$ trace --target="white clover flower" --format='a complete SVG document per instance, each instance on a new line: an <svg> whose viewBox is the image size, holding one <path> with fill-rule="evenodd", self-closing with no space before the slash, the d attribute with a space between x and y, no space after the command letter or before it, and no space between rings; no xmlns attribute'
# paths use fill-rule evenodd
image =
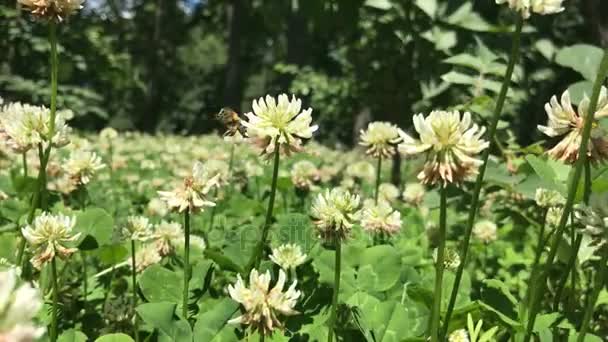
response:
<svg viewBox="0 0 608 342"><path fill-rule="evenodd" d="M583 227L583 232L597 240L599 240L601 244L605 243L605 242L608 237L608 217L604 217L590 207L585 205L576 205L574 212L574 216L577 220Z"/></svg>
<svg viewBox="0 0 608 342"><path fill-rule="evenodd" d="M152 198L148 203L147 207L147 211L150 215L162 217L166 216L168 214L169 210L166 203L162 200L158 198Z"/></svg>
<svg viewBox="0 0 608 342"><path fill-rule="evenodd" d="M402 142L398 147L400 152L406 155L413 155L421 153L426 153L426 162L418 177L424 184L451 183L459 183L472 175L477 174L478 168L483 162L474 157L488 147L489 143L481 138L485 131L485 128L472 123L470 112L465 112L461 119L459 111L434 111L425 118L421 113L413 117L414 126L420 137L420 141L416 140L404 133Z"/></svg>
<svg viewBox="0 0 608 342"><path fill-rule="evenodd" d="M159 253L156 246L152 244L148 244L143 246L143 248L136 250L135 257L135 263L136 273L140 273L150 266L157 264L162 260L162 256ZM132 263L130 258L127 260L131 269L132 269Z"/></svg>
<svg viewBox="0 0 608 342"><path fill-rule="evenodd" d="M95 152L83 151L75 151L70 154L69 159L65 160L63 165L63 169L74 183L78 185L84 185L88 184L98 171L106 167L99 156Z"/></svg>
<svg viewBox="0 0 608 342"><path fill-rule="evenodd" d="M426 190L424 186L419 183L406 183L404 191L402 195L404 200L404 201L413 206L417 206L421 204L425 194Z"/></svg>
<svg viewBox="0 0 608 342"><path fill-rule="evenodd" d="M316 166L311 162L307 160L302 160L297 162L292 166L291 173L291 178L292 182L296 188L302 190L307 191L314 187L314 185L320 181L320 173Z"/></svg>
<svg viewBox="0 0 608 342"><path fill-rule="evenodd" d="M565 9L562 5L564 0L496 0L496 3L499 4L507 3L510 8L515 11L520 13L525 20L530 17L531 13L534 13L542 15L547 15L561 12Z"/></svg>
<svg viewBox="0 0 608 342"><path fill-rule="evenodd" d="M538 188L535 193L535 201L538 206L543 208L547 208L555 206L561 206L565 205L566 199L558 191L545 189L546 188Z"/></svg>
<svg viewBox="0 0 608 342"><path fill-rule="evenodd" d="M376 204L371 201L366 201L358 215L361 217L361 225L365 231L371 233L393 235L399 232L402 225L401 214L399 211L393 209L388 201L381 200Z"/></svg>
<svg viewBox="0 0 608 342"><path fill-rule="evenodd" d="M454 331L450 334L448 338L448 342L470 342L468 332L464 329L459 329Z"/></svg>
<svg viewBox="0 0 608 342"><path fill-rule="evenodd" d="M394 185L390 183L382 183L379 187L379 199L383 199L391 203L397 200L400 194L399 193L399 189Z"/></svg>
<svg viewBox="0 0 608 342"><path fill-rule="evenodd" d="M477 239L486 244L493 241L497 240L497 227L495 223L491 221L487 220L482 220L474 224L473 230L473 234Z"/></svg>
<svg viewBox="0 0 608 342"><path fill-rule="evenodd" d="M325 191L325 193L321 193L314 199L311 212L317 231L320 237L328 241L335 239L333 238L345 239L349 233L354 223L355 215L360 202L360 197L347 191L335 187L334 189Z"/></svg>
<svg viewBox="0 0 608 342"><path fill-rule="evenodd" d="M370 163L366 161L358 161L349 166L345 171L346 176L353 177L353 178L367 181L371 181L375 179L376 173L376 168Z"/></svg>
<svg viewBox="0 0 608 342"><path fill-rule="evenodd" d="M163 221L156 226L152 234L152 238L155 242L156 247L158 252L161 256L166 256L174 252L176 242L180 241L181 238L183 238L184 234L181 224L175 222L171 222Z"/></svg>
<svg viewBox="0 0 608 342"><path fill-rule="evenodd" d="M22 228L22 234L29 244L36 249L33 257L31 260L32 265L37 269L41 269L44 264L52 260L56 255L62 258L66 258L73 253L77 251L77 248L69 248L63 245L66 243L75 241L80 237L80 233L73 234L73 229L76 222L74 217L70 217L59 214L54 215L44 212L35 218L31 225Z"/></svg>
<svg viewBox="0 0 608 342"><path fill-rule="evenodd" d="M107 127L102 129L99 133L99 138L107 142L113 142L117 137L118 139L119 134L114 128L110 127Z"/></svg>
<svg viewBox="0 0 608 342"><path fill-rule="evenodd" d="M380 156L388 158L395 154L397 144L401 142L403 133L396 125L386 122L373 122L368 125L367 130L360 130L360 145L367 147L366 153L374 157L380 157Z"/></svg>
<svg viewBox="0 0 608 342"><path fill-rule="evenodd" d="M257 177L262 176L264 173L264 169L257 163L253 161L249 160L245 163L245 173L248 178Z"/></svg>
<svg viewBox="0 0 608 342"><path fill-rule="evenodd" d="M563 214L563 208L561 207L550 207L547 212L546 220L546 224L547 224L552 227L556 227L558 226L560 221Z"/></svg>
<svg viewBox="0 0 608 342"><path fill-rule="evenodd" d="M218 185L225 185L230 181L229 176L230 175L229 166L225 161L216 159L210 159L205 162L205 169L208 174L213 174L217 175L217 179Z"/></svg>
<svg viewBox="0 0 608 342"><path fill-rule="evenodd" d="M6 271L0 272L0 341L5 342L31 342L40 339L45 332L45 328L34 325L33 320L42 307L43 304L39 290L32 287L27 283L17 286L19 277L15 269L12 268Z"/></svg>
<svg viewBox="0 0 608 342"><path fill-rule="evenodd" d="M293 244L284 244L272 250L272 254L268 257L275 263L285 270L294 269L305 262L307 258L306 254L303 253L299 245Z"/></svg>
<svg viewBox="0 0 608 342"><path fill-rule="evenodd" d="M84 0L17 0L23 5L35 16L41 18L59 22L83 8Z"/></svg>
<svg viewBox="0 0 608 342"><path fill-rule="evenodd" d="M532 12L543 15L553 14L562 12L564 10L563 3L564 0L530 0Z"/></svg>
<svg viewBox="0 0 608 342"><path fill-rule="evenodd" d="M143 216L129 216L125 225L122 229L122 234L125 239L141 241L146 241L150 239L152 235L152 225L149 221L149 219Z"/></svg>
<svg viewBox="0 0 608 342"><path fill-rule="evenodd" d="M218 186L219 178L219 174L212 175L208 170L204 168L203 164L197 161L194 165L192 171L192 175L185 178L182 185L172 191L159 191L158 193L162 199L166 202L169 208L177 211L182 212L188 209L192 212L196 212L200 211L205 207L212 207L216 204L208 199L208 194L212 188Z"/></svg>
<svg viewBox="0 0 608 342"><path fill-rule="evenodd" d="M264 98L255 99L252 105L253 111L245 114L248 120L241 123L247 128L249 136L259 139L263 148L263 153L268 154L272 154L275 150L275 141L283 148L286 153L300 150L301 139L310 139L313 133L319 128L316 124L311 126L312 118L312 109L309 108L301 112L301 99L296 99L293 95L291 101L285 93L278 96L278 100L268 95Z"/></svg>
<svg viewBox="0 0 608 342"><path fill-rule="evenodd" d="M69 143L69 138L70 128L65 124L65 120L60 110L56 113L54 130L52 138L49 137L50 133L50 110L47 108L17 103L10 103L1 108L0 113L0 140L3 140L15 153L21 153L35 147L40 144L44 147L48 146L49 142L55 147L63 147Z"/></svg>
<svg viewBox="0 0 608 342"><path fill-rule="evenodd" d="M298 298L302 295L300 291L296 290L297 281L296 279L284 293L283 291L286 279L286 275L283 270L279 270L279 277L274 287L270 289L271 274L268 271L263 274L259 274L257 270L253 269L250 274L249 281L249 287L246 287L240 275L237 275L237 282L233 285L228 286L228 291L232 299L243 305L245 311L243 315L229 321L232 324L242 324L251 326L253 330L257 331L265 336L271 335L275 329L282 329L284 326L280 319L280 315L287 316L298 314L295 308Z"/></svg>
<svg viewBox="0 0 608 342"><path fill-rule="evenodd" d="M200 251L204 251L206 247L205 239L199 236L190 234L190 247L199 249ZM178 247L183 248L185 240L185 238L183 234L178 239L173 241L173 245L176 246L180 246Z"/></svg>
<svg viewBox="0 0 608 342"><path fill-rule="evenodd" d="M448 270L456 270L460 265L461 264L461 260L459 254L453 249L449 248L445 248L444 253L444 268ZM435 263L437 262L437 258L438 250L434 248L433 253L433 259Z"/></svg>
<svg viewBox="0 0 608 342"><path fill-rule="evenodd" d="M574 163L578 158L578 153L581 143L584 120L587 116L589 108L589 99L586 95L578 108L578 113L572 106L568 89L562 95L561 102L558 102L557 97L553 96L549 103L545 104L545 110L548 116L548 122L547 126L538 125L538 129L546 135L553 138L558 137L563 137L559 143L548 152L552 158L570 164ZM604 162L608 157L608 141L606 138L606 132L595 121L592 127L591 136L589 141L587 153L589 160L593 163ZM608 116L608 90L602 86L597 108L594 114L594 121Z"/></svg>

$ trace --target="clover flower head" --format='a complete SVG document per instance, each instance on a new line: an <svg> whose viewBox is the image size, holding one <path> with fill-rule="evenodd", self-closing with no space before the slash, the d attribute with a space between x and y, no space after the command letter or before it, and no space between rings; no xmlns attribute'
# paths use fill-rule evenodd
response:
<svg viewBox="0 0 608 342"><path fill-rule="evenodd" d="M147 217L141 216L129 216L126 223L122 229L122 233L124 238L132 240L142 241L146 241L150 239L152 235L152 225Z"/></svg>
<svg viewBox="0 0 608 342"><path fill-rule="evenodd" d="M318 129L318 125L311 125L312 119L312 108L301 111L301 100L292 96L291 100L286 94L280 94L277 99L269 95L264 98L260 98L253 101L252 107L253 111L245 114L248 120L241 123L245 126L250 137L256 138L263 149L263 154L270 155L275 151L275 148L282 148L287 153L300 151L301 139L310 139L313 133Z"/></svg>
<svg viewBox="0 0 608 342"><path fill-rule="evenodd" d="M448 342L470 342L468 332L464 329L459 329L454 331L450 334L448 338Z"/></svg>
<svg viewBox="0 0 608 342"><path fill-rule="evenodd" d="M595 210L589 206L583 205L576 205L574 212L574 216L577 220L583 227L583 231L584 233L601 242L601 244L605 243L608 236L608 217L604 217Z"/></svg>
<svg viewBox="0 0 608 342"><path fill-rule="evenodd" d="M496 3L499 4L507 3L509 7L513 10L520 13L524 19L529 18L532 13L542 15L546 15L558 13L564 11L563 2L565 0L496 0Z"/></svg>
<svg viewBox="0 0 608 342"><path fill-rule="evenodd" d="M250 160L245 163L245 173L248 178L262 176L264 173L264 169L257 163L253 161Z"/></svg>
<svg viewBox="0 0 608 342"><path fill-rule="evenodd" d="M279 270L279 277L274 287L270 289L271 274L268 271L263 274L259 274L257 270L253 269L250 274L249 281L249 286L247 287L240 275L237 275L237 282L233 285L228 286L228 291L232 299L241 304L245 311L243 315L229 321L232 324L242 324L251 326L254 330L266 336L272 335L275 329L282 329L284 325L281 320L282 316L291 316L299 313L294 308L301 295L300 291L296 290L297 281L295 280L288 289L284 290L286 275L283 270Z"/></svg>
<svg viewBox="0 0 608 342"><path fill-rule="evenodd" d="M425 188L422 184L418 183L407 183L404 190L402 195L405 202L411 205L416 206L420 205L423 199L426 192Z"/></svg>
<svg viewBox="0 0 608 342"><path fill-rule="evenodd" d="M433 111L425 118L422 114L414 115L413 119L414 127L420 136L420 140L416 140L403 132L403 141L398 147L400 152L406 155L426 154L426 162L423 169L417 177L423 184L452 183L459 183L471 176L477 174L478 167L483 163L475 156L488 147L489 143L481 138L486 129L473 124L470 113L466 112L461 117L460 112L456 111L449 112L445 111Z"/></svg>
<svg viewBox="0 0 608 342"><path fill-rule="evenodd" d="M497 240L497 227L495 223L491 221L487 220L482 220L474 224L473 230L473 234L477 239L486 244L493 241Z"/></svg>
<svg viewBox="0 0 608 342"><path fill-rule="evenodd" d="M294 269L305 262L307 258L307 255L303 253L299 245L295 244L285 244L273 249L271 254L269 258L276 264L280 266L284 270Z"/></svg>
<svg viewBox="0 0 608 342"><path fill-rule="evenodd" d="M99 138L107 142L111 142L117 138L118 138L119 134L114 128L110 127L106 127L101 130L99 134Z"/></svg>
<svg viewBox="0 0 608 342"><path fill-rule="evenodd" d="M291 178L292 182L296 188L302 190L307 191L314 187L314 185L320 181L320 173L316 166L311 162L307 160L302 160L297 162L292 166L291 172Z"/></svg>
<svg viewBox="0 0 608 342"><path fill-rule="evenodd" d="M403 133L396 125L386 122L373 122L368 125L367 130L360 130L360 145L367 147L366 153L374 157L383 157L388 158L395 154L396 150L396 145L401 142Z"/></svg>
<svg viewBox="0 0 608 342"><path fill-rule="evenodd" d="M49 143L55 147L63 147L69 143L69 134L71 130L65 123L64 111L57 111L55 118L55 123L52 137L50 137L51 133L50 120L50 110L47 108L16 102L7 104L0 109L0 137L10 149L17 153L25 152L39 145L46 147Z"/></svg>
<svg viewBox="0 0 608 342"><path fill-rule="evenodd" d="M563 214L563 207L561 206L557 206L553 207L550 207L547 212L546 219L546 224L552 227L556 227L559 225L561 218Z"/></svg>
<svg viewBox="0 0 608 342"><path fill-rule="evenodd" d="M214 202L208 199L210 190L219 185L220 174L212 174L204 167L202 163L197 161L193 167L191 175L186 177L181 185L172 191L159 191L160 198L164 200L170 209L175 210L179 212L183 212L187 209L193 212L202 211L204 207L211 207L216 206Z"/></svg>
<svg viewBox="0 0 608 342"><path fill-rule="evenodd" d="M376 172L375 166L370 163L366 161L358 161L349 166L345 171L346 176L351 177L356 179L370 181L374 179Z"/></svg>
<svg viewBox="0 0 608 342"><path fill-rule="evenodd" d="M140 273L150 266L157 264L162 261L162 257L159 253L156 246L152 244L147 244L142 247L136 251L135 256L135 263L136 273ZM132 264L129 258L129 265L132 269Z"/></svg>
<svg viewBox="0 0 608 342"><path fill-rule="evenodd" d="M162 217L166 216L168 213L168 208L166 203L162 200L158 198L152 198L148 203L147 207L147 211L150 215Z"/></svg>
<svg viewBox="0 0 608 342"><path fill-rule="evenodd" d="M88 184L98 171L106 167L99 156L95 152L85 151L75 151L70 154L70 158L64 161L63 168L64 170L73 182L78 185L84 185Z"/></svg>
<svg viewBox="0 0 608 342"><path fill-rule="evenodd" d="M459 267L461 263L461 259L458 253L453 249L449 248L445 248L444 255L444 260L443 264L445 269L450 270L455 270ZM433 253L433 259L436 263L437 261L437 256L438 250L434 248Z"/></svg>
<svg viewBox="0 0 608 342"><path fill-rule="evenodd" d="M399 190L396 186L390 183L382 183L379 187L378 192L379 198L387 201L391 203L398 199L399 195L400 195Z"/></svg>
<svg viewBox="0 0 608 342"><path fill-rule="evenodd" d="M392 235L398 233L402 226L401 213L391 207L390 203L384 200L379 200L377 204L374 204L373 201L365 201L363 207L359 213L361 220L361 225L364 230L370 233Z"/></svg>
<svg viewBox="0 0 608 342"><path fill-rule="evenodd" d="M225 161L217 159L210 159L205 162L204 167L205 173L202 178L204 179L209 177L209 175L217 175L217 186L226 184L230 181L229 176L230 174L229 169L229 165Z"/></svg>
<svg viewBox="0 0 608 342"><path fill-rule="evenodd" d="M26 283L18 286L19 276L14 268L0 272L0 341L13 342L29 342L37 340L44 334L45 328L36 326L32 321L42 307L43 304L39 290Z"/></svg>
<svg viewBox="0 0 608 342"><path fill-rule="evenodd" d="M174 252L175 248L175 244L180 241L181 238L183 238L184 234L181 224L175 222L171 222L163 221L156 226L152 234L152 238L155 242L158 253L162 256L166 256Z"/></svg>
<svg viewBox="0 0 608 342"><path fill-rule="evenodd" d="M76 223L75 218L60 214L54 215L47 212L44 212L35 218L31 225L22 228L22 233L24 237L35 250L34 256L31 260L32 265L40 270L44 264L50 261L56 256L66 258L78 250L75 248L65 247L65 243L74 242L80 237L80 233L73 234L73 229Z"/></svg>
<svg viewBox="0 0 608 342"><path fill-rule="evenodd" d="M83 8L84 0L17 0L35 16L44 19L52 20L58 22L62 21L69 16Z"/></svg>
<svg viewBox="0 0 608 342"><path fill-rule="evenodd" d="M545 104L545 110L548 116L548 122L547 126L539 125L538 129L546 135L553 138L562 137L559 143L554 146L548 153L553 159L561 161L565 163L572 164L578 159L578 154L582 138L582 133L585 120L589 110L590 101L586 94L577 109L577 111L573 108L568 89L562 95L559 102L556 96L552 97L549 103ZM602 86L597 108L593 115L592 129L587 151L587 156L592 163L605 162L608 157L608 141L605 137L607 133L594 121L608 116L608 89Z"/></svg>
<svg viewBox="0 0 608 342"><path fill-rule="evenodd" d="M360 197L345 190L339 188L335 188L321 193L314 199L311 211L311 215L319 236L325 240L330 241L335 238L340 239L345 239L348 235L354 223L355 215L360 202Z"/></svg>
<svg viewBox="0 0 608 342"><path fill-rule="evenodd" d="M535 193L535 201L538 206L543 208L547 208L557 206L561 206L565 205L566 199L559 192L555 190L551 190L543 188L538 188Z"/></svg>

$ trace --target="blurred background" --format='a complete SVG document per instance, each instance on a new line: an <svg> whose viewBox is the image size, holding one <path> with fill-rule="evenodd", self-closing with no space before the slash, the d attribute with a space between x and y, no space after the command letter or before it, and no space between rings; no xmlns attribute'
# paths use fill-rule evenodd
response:
<svg viewBox="0 0 608 342"><path fill-rule="evenodd" d="M213 117L225 105L244 112L251 110L251 99L268 94L293 93L303 98L306 106L313 106L315 121L322 126L316 139L333 144L352 145L358 136L358 130L372 120L387 120L409 128L412 114L438 108L453 108L472 111L481 120L489 116L505 69L514 17L505 5L499 6L492 0L88 0L83 10L60 26L59 108L70 108L75 113L72 127L93 131L109 125L120 130L138 130L150 133L202 134L222 129ZM558 15L532 17L527 23L521 49L522 54L499 133L514 145L526 145L539 138L534 125L546 121L543 105L551 96L571 87L576 102L588 88L600 46L608 44L608 0L569 0L565 11ZM49 105L48 27L21 11L16 0L0 0L0 95L6 100Z"/></svg>

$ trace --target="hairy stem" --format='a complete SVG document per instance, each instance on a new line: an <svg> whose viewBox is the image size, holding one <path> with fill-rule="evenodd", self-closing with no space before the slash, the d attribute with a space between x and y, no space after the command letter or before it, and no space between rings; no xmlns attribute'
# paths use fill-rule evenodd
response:
<svg viewBox="0 0 608 342"><path fill-rule="evenodd" d="M190 213L188 209L184 213L184 227L185 231L184 250L184 281L183 285L182 306L182 313L183 319L188 320L188 307L189 291L190 269L190 263L189 259L190 249Z"/></svg>
<svg viewBox="0 0 608 342"><path fill-rule="evenodd" d="M600 293L605 283L608 272L608 249L604 246L603 254L600 262L599 269L596 275L595 282L592 293L587 302L583 318L577 339L577 342L582 342L584 341L595 306Z"/></svg>
<svg viewBox="0 0 608 342"><path fill-rule="evenodd" d="M262 228L262 234L260 239L255 248L246 270L247 274L254 268L258 267L261 261L271 225L272 218L277 188L280 157L280 145L277 137L275 140L274 163L273 168L273 174L271 186L271 190L264 225Z"/></svg>
<svg viewBox="0 0 608 342"><path fill-rule="evenodd" d="M444 320L444 325L442 331L442 336L446 335L451 316L453 312L457 297L460 284L467 261L472 231L479 206L479 200L488 160L490 153L490 148L483 151L482 158L483 164L480 166L473 193L462 248L461 263L457 269L447 309ZM490 122L487 139L489 141L493 141L496 133L497 125L501 115L510 85L513 72L516 64L519 58L520 40L524 19L519 15L518 17L515 30L512 37L512 42L509 60L505 75L492 117Z"/></svg>
<svg viewBox="0 0 608 342"><path fill-rule="evenodd" d="M433 296L433 305L431 313L430 330L431 342L435 342L439 341L439 331L440 325L439 325L441 310L442 286L444 267L444 258L446 238L447 212L447 190L445 184L441 189L440 213L439 232L439 243L437 249L437 255L435 265L435 282Z"/></svg>
<svg viewBox="0 0 608 342"><path fill-rule="evenodd" d="M336 238L335 243L335 259L334 282L334 290L332 298L332 303L331 314L329 324L328 338L328 342L332 342L335 332L337 318L338 300L340 287L341 269L341 240L338 238Z"/></svg>
<svg viewBox="0 0 608 342"><path fill-rule="evenodd" d="M137 279L136 256L136 250L135 241L131 239L131 262L132 270L131 274L132 278L132 308L134 324L134 329L133 334L136 342L139 342L139 332L138 317L136 312L137 300Z"/></svg>
<svg viewBox="0 0 608 342"><path fill-rule="evenodd" d="M57 327L58 321L57 323L58 301L58 290L59 292L58 286L57 273L56 262L55 258L51 258L51 263L52 291L52 305L51 320L50 333L49 337L51 342L56 342L58 334Z"/></svg>
<svg viewBox="0 0 608 342"><path fill-rule="evenodd" d="M374 198L375 204L379 203L378 202L379 194L379 188L381 183L381 179L382 159L382 155L379 155L378 158L377 162L376 179Z"/></svg>
<svg viewBox="0 0 608 342"><path fill-rule="evenodd" d="M556 257L560 241L573 208L577 190L583 171L586 162L590 135L594 120L595 111L597 106L602 85L608 73L608 49L606 49L598 71L588 109L588 113L583 113L585 116L578 156L574 168L574 172L569 184L568 194L561 218L557 228L555 231L555 236L551 245L545 266L539 281L534 284L534 291L540 295L533 295L533 300L528 321L524 342L530 341L536 317L540 310L541 294L545 289L546 279Z"/></svg>

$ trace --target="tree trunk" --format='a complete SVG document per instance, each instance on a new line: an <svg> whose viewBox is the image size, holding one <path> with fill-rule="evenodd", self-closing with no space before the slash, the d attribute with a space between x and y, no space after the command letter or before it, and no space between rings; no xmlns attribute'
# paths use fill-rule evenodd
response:
<svg viewBox="0 0 608 342"><path fill-rule="evenodd" d="M594 38L594 42L604 47L608 47L608 14L608 1L602 0L583 0L582 5L582 11L584 14L584 18L587 18L586 23Z"/></svg>
<svg viewBox="0 0 608 342"><path fill-rule="evenodd" d="M241 56L243 29L243 22L246 9L243 0L232 0L230 5L227 10L229 32L228 43L228 57L223 94L223 105L228 106L238 111L240 110L243 94L243 76Z"/></svg>
<svg viewBox="0 0 608 342"><path fill-rule="evenodd" d="M159 62L160 61L161 45L161 38L163 7L163 0L156 0L154 16L154 25L151 44L151 51L147 66L148 72L148 90L146 108L144 115L141 119L141 126L144 131L153 133L157 128L159 121L162 101L159 90L160 76L162 73L162 69Z"/></svg>

